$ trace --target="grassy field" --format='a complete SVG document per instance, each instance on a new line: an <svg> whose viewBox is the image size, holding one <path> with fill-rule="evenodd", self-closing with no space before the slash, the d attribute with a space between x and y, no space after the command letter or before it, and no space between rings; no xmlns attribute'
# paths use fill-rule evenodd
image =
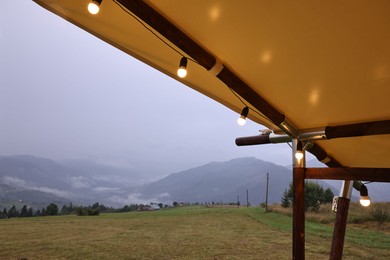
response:
<svg viewBox="0 0 390 260"><path fill-rule="evenodd" d="M73 215L67 216L23 218L16 218L5 220L0 220L0 259L17 259L21 258L34 259L291 259L291 217L274 212L265 213L263 208L224 208L184 207L153 212L139 212L104 214L99 216L81 217ZM344 252L344 259L390 259L390 232L353 227L348 229ZM306 227L306 259L328 259L333 229L332 225L307 222Z"/></svg>

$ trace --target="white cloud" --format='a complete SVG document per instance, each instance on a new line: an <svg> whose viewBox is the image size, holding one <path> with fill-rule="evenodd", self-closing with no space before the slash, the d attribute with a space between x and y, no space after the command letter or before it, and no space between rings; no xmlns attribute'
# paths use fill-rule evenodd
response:
<svg viewBox="0 0 390 260"><path fill-rule="evenodd" d="M90 181L86 178L82 176L79 176L75 177L71 177L71 183L72 187L77 189L88 188L91 186Z"/></svg>
<svg viewBox="0 0 390 260"><path fill-rule="evenodd" d="M103 192L112 192L121 190L119 188L105 187L96 187L92 189L94 190L92 191Z"/></svg>
<svg viewBox="0 0 390 260"><path fill-rule="evenodd" d="M67 198L71 197L71 194L65 191L57 190L59 189L54 189L47 187L40 187L17 178L9 176L3 176L2 181L2 183L11 186L24 189L31 190L39 191L53 194L58 196Z"/></svg>
<svg viewBox="0 0 390 260"><path fill-rule="evenodd" d="M139 193L131 193L126 196L127 197L113 196L108 199L108 200L116 204L126 205L131 204L148 204L151 202L159 201L156 199L158 198L142 198L141 195L143 194Z"/></svg>
<svg viewBox="0 0 390 260"><path fill-rule="evenodd" d="M19 188L26 188L28 186L26 182L26 181L13 177L9 176L3 176L2 181L3 184L16 187Z"/></svg>
<svg viewBox="0 0 390 260"><path fill-rule="evenodd" d="M167 192L163 193L162 193L157 196L160 198L169 198L170 196L171 195Z"/></svg>
<svg viewBox="0 0 390 260"><path fill-rule="evenodd" d="M69 192L58 190L59 189L54 189L46 187L32 187L31 190L34 190L49 193L62 197L67 198L71 197L71 194L67 193Z"/></svg>

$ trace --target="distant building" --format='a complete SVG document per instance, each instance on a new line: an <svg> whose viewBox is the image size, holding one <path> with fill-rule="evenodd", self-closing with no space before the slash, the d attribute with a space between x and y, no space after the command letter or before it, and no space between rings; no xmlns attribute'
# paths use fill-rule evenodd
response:
<svg viewBox="0 0 390 260"><path fill-rule="evenodd" d="M152 203L149 205L139 205L141 206L137 209L140 211L151 211L160 210L160 206L156 203Z"/></svg>

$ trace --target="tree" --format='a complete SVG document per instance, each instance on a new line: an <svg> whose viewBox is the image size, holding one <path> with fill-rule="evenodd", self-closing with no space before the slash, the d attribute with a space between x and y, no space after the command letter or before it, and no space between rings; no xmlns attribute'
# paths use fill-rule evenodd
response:
<svg viewBox="0 0 390 260"><path fill-rule="evenodd" d="M324 191L322 187L317 183L306 181L305 182L304 190L305 194L304 198L305 206L305 211L309 210L310 209L313 211L318 211L321 203L324 199L323 200Z"/></svg>
<svg viewBox="0 0 390 260"><path fill-rule="evenodd" d="M52 203L48 205L46 209L46 215L49 216L54 216L58 214L58 206L56 204Z"/></svg>
<svg viewBox="0 0 390 260"><path fill-rule="evenodd" d="M3 211L0 211L0 219L7 218L7 212L5 207Z"/></svg>
<svg viewBox="0 0 390 260"><path fill-rule="evenodd" d="M60 213L63 215L67 215L73 213L74 209L72 202L71 203L70 201L69 206L64 204L61 209Z"/></svg>
<svg viewBox="0 0 390 260"><path fill-rule="evenodd" d="M285 208L288 208L290 205L290 199L288 195L288 191L286 188L282 196L281 201L281 206Z"/></svg>
<svg viewBox="0 0 390 260"><path fill-rule="evenodd" d="M60 212L62 216L63 215L68 215L70 213L69 209L67 205L63 205Z"/></svg>
<svg viewBox="0 0 390 260"><path fill-rule="evenodd" d="M334 195L334 194L330 188L327 188L324 193L324 203L332 203Z"/></svg>
<svg viewBox="0 0 390 260"><path fill-rule="evenodd" d="M76 215L79 216L84 216L86 215L86 211L82 208L84 207L79 206L81 207L76 207L75 210Z"/></svg>
<svg viewBox="0 0 390 260"><path fill-rule="evenodd" d="M304 187L304 191L305 211L310 210L315 211L319 211L320 204L327 203L331 203L333 199L334 194L329 188L324 191L323 187L317 183L309 181L305 181ZM293 190L292 183L289 184L289 189L284 191L282 198L282 206L287 204L287 200L291 205L293 201Z"/></svg>
<svg viewBox="0 0 390 260"><path fill-rule="evenodd" d="M28 212L27 207L27 205L24 205L22 208L22 209L19 215L21 217L27 217Z"/></svg>
<svg viewBox="0 0 390 260"><path fill-rule="evenodd" d="M14 204L8 211L7 217L9 218L16 217L20 214L19 213Z"/></svg>
<svg viewBox="0 0 390 260"><path fill-rule="evenodd" d="M27 213L27 217L32 217L33 215L33 211L31 207L30 206Z"/></svg>
<svg viewBox="0 0 390 260"><path fill-rule="evenodd" d="M100 206L99 202L97 202L92 205L92 209L96 209L101 207Z"/></svg>
<svg viewBox="0 0 390 260"><path fill-rule="evenodd" d="M40 210L39 209L35 212L34 216L42 216L42 214Z"/></svg>

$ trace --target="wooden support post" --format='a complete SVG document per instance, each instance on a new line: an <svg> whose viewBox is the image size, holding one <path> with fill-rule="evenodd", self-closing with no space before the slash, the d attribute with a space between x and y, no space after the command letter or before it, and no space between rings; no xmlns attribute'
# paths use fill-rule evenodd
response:
<svg viewBox="0 0 390 260"><path fill-rule="evenodd" d="M305 177L304 179L305 168L301 168L297 167L298 168L293 168L293 259L297 260L301 260L305 259L305 224L304 197L304 183Z"/></svg>
<svg viewBox="0 0 390 260"><path fill-rule="evenodd" d="M348 213L350 200L348 198L340 197L338 199L336 218L336 222L335 223L333 236L330 257L330 259L335 260L343 259L342 258L344 244L344 240L346 228Z"/></svg>
<svg viewBox="0 0 390 260"><path fill-rule="evenodd" d="M340 191L340 195L338 198L337 207L336 220L334 228L332 243L330 255L330 259L335 260L342 259L342 255L343 251L345 234L347 222L348 213L350 200L352 189L353 181L344 181Z"/></svg>

